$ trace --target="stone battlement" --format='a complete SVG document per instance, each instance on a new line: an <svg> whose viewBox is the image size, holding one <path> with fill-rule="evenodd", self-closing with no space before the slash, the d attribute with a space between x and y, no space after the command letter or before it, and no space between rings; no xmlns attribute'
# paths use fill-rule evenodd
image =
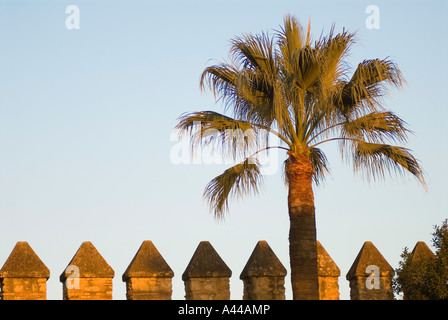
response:
<svg viewBox="0 0 448 320"><path fill-rule="evenodd" d="M111 300L113 288L112 281L116 273L90 241L83 242L59 278L62 285L62 300ZM46 283L50 276L49 270L27 242L17 242L0 271L0 300L46 300ZM173 271L152 242L148 240L143 242L122 276L122 280L126 286L126 299L131 300L171 300L173 291L172 286ZM233 273L208 241L201 241L181 277L184 282L186 300L230 300L230 287L229 280ZM244 284L242 300L285 300L285 278L287 270L272 250L266 241L258 241L239 277ZM350 299L355 300L393 300L392 281L394 270L371 242L367 241L363 245L346 276L350 286ZM339 277L341 273L339 268L321 244L317 241L318 255L319 294L321 300L339 300ZM424 242L418 242L414 249L420 259L430 258L434 256Z"/></svg>

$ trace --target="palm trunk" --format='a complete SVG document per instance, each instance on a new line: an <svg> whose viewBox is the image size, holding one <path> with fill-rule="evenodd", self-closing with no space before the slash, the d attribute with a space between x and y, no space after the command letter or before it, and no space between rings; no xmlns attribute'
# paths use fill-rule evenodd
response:
<svg viewBox="0 0 448 320"><path fill-rule="evenodd" d="M315 215L314 199L312 187L312 180L313 170L308 156L304 154L290 154L286 166L285 171L289 186L288 201L288 206L290 221L289 245L290 256L291 276L293 299L298 300L319 300L319 290L317 270L317 245Z"/></svg>

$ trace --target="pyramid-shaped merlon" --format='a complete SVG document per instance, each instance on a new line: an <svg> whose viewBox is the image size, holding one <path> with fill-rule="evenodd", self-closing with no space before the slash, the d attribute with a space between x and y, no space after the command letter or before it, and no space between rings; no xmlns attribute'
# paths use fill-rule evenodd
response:
<svg viewBox="0 0 448 320"><path fill-rule="evenodd" d="M189 263L182 276L182 280L185 281L190 278L203 278L226 277L231 277L232 272L212 246L209 241L201 241L193 255Z"/></svg>
<svg viewBox="0 0 448 320"><path fill-rule="evenodd" d="M366 241L363 245L350 269L346 276L346 279L349 280L355 277L360 276L367 276L366 269L370 266L375 266L379 268L380 276L387 277L393 276L395 272L387 261L373 244L372 242Z"/></svg>
<svg viewBox="0 0 448 320"><path fill-rule="evenodd" d="M0 278L44 278L48 279L50 276L50 272L49 270L37 255L28 243L24 241L19 241L21 242L17 242L11 253L0 271Z"/></svg>
<svg viewBox="0 0 448 320"><path fill-rule="evenodd" d="M125 281L130 278L171 278L175 275L173 271L162 256L155 246L152 241L147 240L142 243L139 249L131 262L122 276L122 280Z"/></svg>
<svg viewBox="0 0 448 320"><path fill-rule="evenodd" d="M418 241L420 242L417 242L412 252L412 262L415 262L427 259L435 259L436 257L434 253L431 250L426 244L426 243L422 241Z"/></svg>
<svg viewBox="0 0 448 320"><path fill-rule="evenodd" d="M287 271L266 241L259 241L256 245L243 270L240 275L240 279L244 279L250 277L277 277L286 276Z"/></svg>
<svg viewBox="0 0 448 320"><path fill-rule="evenodd" d="M339 268L319 241L317 241L318 264L318 275L321 276L339 276L340 274L340 270Z"/></svg>
<svg viewBox="0 0 448 320"><path fill-rule="evenodd" d="M78 268L80 278L114 278L114 271L89 240L82 243L80 247L72 259L67 266L74 266ZM63 283L70 274L66 274L65 269L60 276L60 281Z"/></svg>

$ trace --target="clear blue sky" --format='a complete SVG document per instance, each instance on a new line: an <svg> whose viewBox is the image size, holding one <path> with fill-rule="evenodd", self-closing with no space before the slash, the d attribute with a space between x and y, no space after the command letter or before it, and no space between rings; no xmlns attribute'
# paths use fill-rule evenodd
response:
<svg viewBox="0 0 448 320"><path fill-rule="evenodd" d="M224 169L224 165L174 164L170 154L177 142L170 139L177 117L184 112L199 110L222 110L222 106L215 103L212 94L199 92L199 77L205 66L227 57L230 38L246 32L256 33L279 28L286 13L294 15L306 25L310 17L314 37L327 32L334 22L337 32L344 28L357 32L358 44L351 49L350 63L354 66L363 59L390 57L400 66L408 83L404 89L392 91L385 106L406 120L414 132L408 145L422 162L431 183L427 193L412 179L369 184L356 177L331 145L326 150L333 171L323 187L315 190L318 238L342 271L339 280L341 299L349 299L349 286L345 276L364 242L371 240L393 267L397 269L403 247L413 248L417 241L431 242L433 227L447 218L446 193L448 147L446 128L448 113L446 106L447 62L446 14L448 7L445 1L330 1L156 1L34 1L0 0L0 267L4 263L17 241L27 241L52 272L48 284L48 299L62 299L62 287L59 276L83 241L91 241L115 271L113 299L125 299L125 285L120 278L143 240L152 240L175 272L173 299L184 299L181 276L199 242L208 239L232 270L231 287L232 300L242 298L242 286L239 275L258 240L266 240L289 272L287 196L280 167L266 178L260 195L231 203L231 213L224 222L214 221L201 197L206 183ZM80 30L68 30L65 25L68 5L77 5L80 11ZM372 4L380 8L380 29L366 29L366 7ZM291 298L289 274L286 279L287 299Z"/></svg>

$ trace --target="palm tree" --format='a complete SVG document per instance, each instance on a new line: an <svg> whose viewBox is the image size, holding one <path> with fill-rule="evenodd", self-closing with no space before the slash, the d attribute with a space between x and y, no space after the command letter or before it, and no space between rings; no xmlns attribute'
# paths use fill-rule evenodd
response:
<svg viewBox="0 0 448 320"><path fill-rule="evenodd" d="M405 122L392 112L382 109L382 98L387 92L388 87L400 87L405 82L397 65L387 59L363 60L349 77L350 69L346 60L347 53L354 42L354 34L344 31L335 35L333 26L329 35L311 43L309 22L306 32L294 17L286 16L282 27L272 36L266 33L256 35L245 34L232 40L229 61L210 66L203 71L200 83L202 90L209 88L217 100L223 103L225 112L232 111L231 116L211 111L194 112L181 115L176 127L182 135L190 136L193 148L203 144L219 147L223 154L232 158L237 163L209 182L205 189L204 194L215 217L222 218L228 209L228 200L234 196L238 197L251 193L256 193L262 178L262 169L256 155L273 148L285 150L287 157L284 168L285 178L288 188L288 208L290 221L289 248L293 299L319 299L317 268L316 229L313 184L318 185L329 172L328 161L320 145L338 141L343 157L351 159L355 172L362 171L367 177L381 178L388 174L410 173L425 185L422 169L410 150L397 145L406 142L409 131ZM272 145L270 136L280 140L280 145Z"/></svg>

